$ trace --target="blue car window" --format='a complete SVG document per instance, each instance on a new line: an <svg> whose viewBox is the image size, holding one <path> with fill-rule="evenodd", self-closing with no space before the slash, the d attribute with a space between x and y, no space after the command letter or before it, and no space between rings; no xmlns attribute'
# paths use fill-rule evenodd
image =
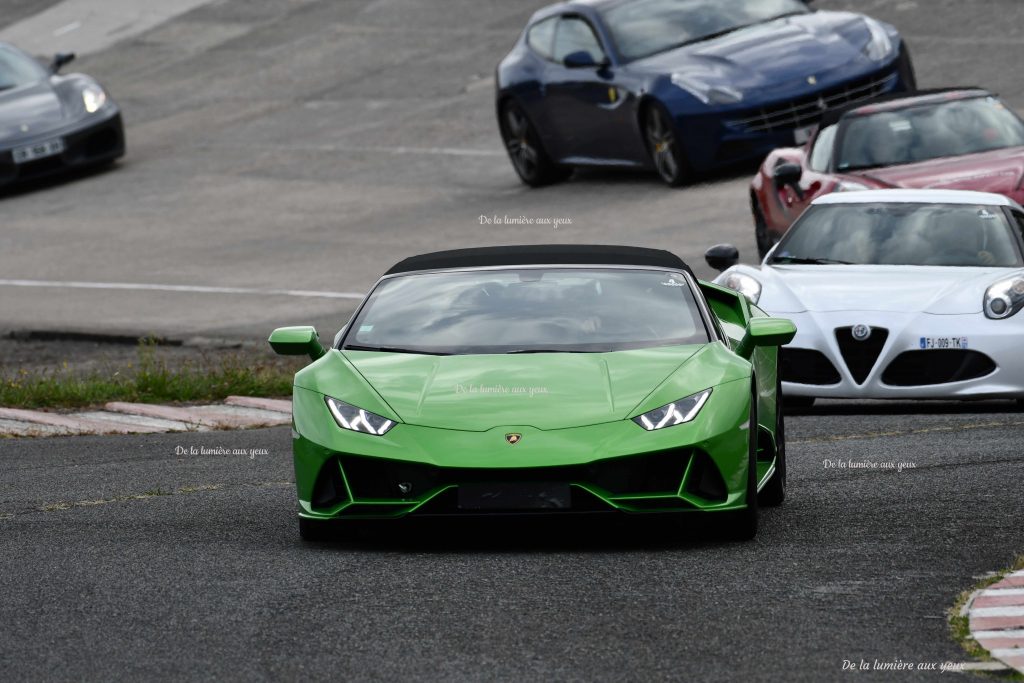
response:
<svg viewBox="0 0 1024 683"><path fill-rule="evenodd" d="M688 44L778 18L795 14L803 14L811 11L804 0L669 0L634 0L630 2L614 3L603 12L605 23L622 58L626 61L633 61Z"/></svg>
<svg viewBox="0 0 1024 683"><path fill-rule="evenodd" d="M554 60L562 64L568 55L578 52L588 52L595 63L600 62L604 57L604 52L598 40L590 26L585 20L577 17L564 17L558 24L554 47Z"/></svg>
<svg viewBox="0 0 1024 683"><path fill-rule="evenodd" d="M527 36L527 42L529 46L541 56L547 59L552 59L553 55L553 51L554 33L558 18L552 17L536 24L529 29Z"/></svg>

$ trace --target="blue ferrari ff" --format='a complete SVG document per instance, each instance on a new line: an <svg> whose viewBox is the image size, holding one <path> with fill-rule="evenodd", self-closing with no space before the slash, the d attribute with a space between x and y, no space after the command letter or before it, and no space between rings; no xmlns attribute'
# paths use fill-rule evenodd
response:
<svg viewBox="0 0 1024 683"><path fill-rule="evenodd" d="M499 64L496 75L498 124L515 169L524 182L535 187L561 180L577 165L609 165L655 169L669 185L678 186L718 166L762 157L772 149L804 141L824 110L886 93L915 89L915 78L908 50L895 28L865 16L846 12L813 10L806 0L573 0L542 9L533 16L511 52Z"/></svg>

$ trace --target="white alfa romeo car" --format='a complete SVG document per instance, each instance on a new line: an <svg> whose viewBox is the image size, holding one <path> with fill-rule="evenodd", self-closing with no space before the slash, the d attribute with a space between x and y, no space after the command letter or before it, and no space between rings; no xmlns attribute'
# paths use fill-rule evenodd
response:
<svg viewBox="0 0 1024 683"><path fill-rule="evenodd" d="M799 329L793 342L782 350L780 366L785 394L797 404L810 405L816 397L894 399L1024 399L1024 277L1024 208L1003 196L977 192L934 190L878 190L829 194L817 199L758 266L737 265L739 254L730 244L713 247L705 254L708 264L722 272L715 282L742 292L770 315L792 319Z"/></svg>

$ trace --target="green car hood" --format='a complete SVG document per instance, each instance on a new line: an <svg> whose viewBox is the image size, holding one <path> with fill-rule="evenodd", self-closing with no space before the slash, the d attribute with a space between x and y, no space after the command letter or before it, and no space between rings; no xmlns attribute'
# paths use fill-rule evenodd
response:
<svg viewBox="0 0 1024 683"><path fill-rule="evenodd" d="M672 377L674 384L686 378L672 375L685 363L708 345L689 345L603 353L584 353L469 355L436 356L396 353L333 351L296 375L296 385L344 400L406 423L430 427L481 432L502 425L529 426L544 430L584 426L626 419L641 402ZM707 387L699 377L694 377L694 391Z"/></svg>
<svg viewBox="0 0 1024 683"><path fill-rule="evenodd" d="M482 431L501 425L526 425L545 430L591 425L625 418L632 409L701 347L687 346L606 353L424 356L359 352L344 352L356 368L399 415L404 422L425 426L475 431Z"/></svg>

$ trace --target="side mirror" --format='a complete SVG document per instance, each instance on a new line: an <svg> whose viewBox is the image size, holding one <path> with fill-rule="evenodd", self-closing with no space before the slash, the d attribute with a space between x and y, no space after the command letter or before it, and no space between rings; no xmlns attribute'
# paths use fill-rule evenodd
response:
<svg viewBox="0 0 1024 683"><path fill-rule="evenodd" d="M776 166L773 170L773 178L777 186L782 187L788 185L797 187L802 177L802 168L799 163L785 162Z"/></svg>
<svg viewBox="0 0 1024 683"><path fill-rule="evenodd" d="M775 347L782 346L791 342L797 331L795 324L787 319L768 317L756 317L750 319L744 336L736 350L737 354L747 358L751 356L756 347Z"/></svg>
<svg viewBox="0 0 1024 683"><path fill-rule="evenodd" d="M575 69L578 68L597 68L607 65L607 60L597 61L589 51L581 50L567 54L563 61L563 65L567 68Z"/></svg>
<svg viewBox="0 0 1024 683"><path fill-rule="evenodd" d="M56 53L50 65L50 72L54 74L58 73L61 68L74 60L77 55L74 53Z"/></svg>
<svg viewBox="0 0 1024 683"><path fill-rule="evenodd" d="M312 360L316 360L325 355L326 351L321 344L315 328L308 326L276 328L268 339L270 345L277 354L284 355L308 355Z"/></svg>
<svg viewBox="0 0 1024 683"><path fill-rule="evenodd" d="M737 248L730 244L720 244L711 247L705 253L705 260L710 267L720 272L725 270L735 265L739 262L739 253Z"/></svg>

